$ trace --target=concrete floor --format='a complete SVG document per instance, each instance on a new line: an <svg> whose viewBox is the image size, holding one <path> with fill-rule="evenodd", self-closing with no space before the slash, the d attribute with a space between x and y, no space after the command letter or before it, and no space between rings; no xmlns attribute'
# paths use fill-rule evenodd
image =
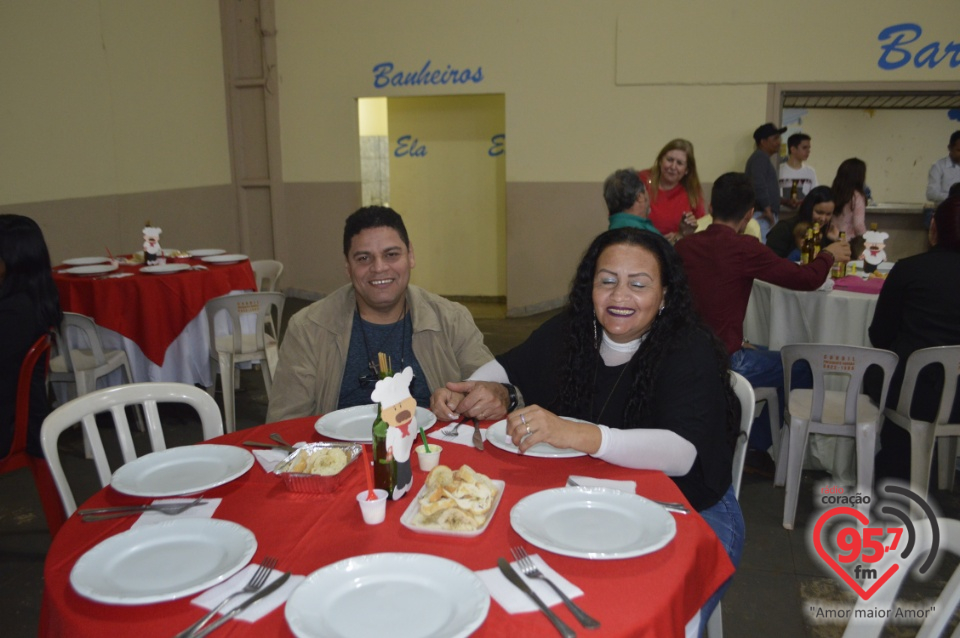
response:
<svg viewBox="0 0 960 638"><path fill-rule="evenodd" d="M744 475L740 499L746 522L747 538L742 563L723 602L724 631L730 637L824 638L841 635L845 623L825 624L808 616L808 610L825 604L853 604L853 595L825 572L822 562L807 548L815 484L827 480L827 474L807 472L804 477L795 531L787 531L781 526L784 491L773 487L770 479L751 472ZM36 636L43 580L43 564L50 540L28 470L0 476L0 618L0 636L11 638ZM552 313L523 318L504 318L502 308L468 303L493 353L500 353L520 342ZM91 462L83 459L81 438L75 433L66 433L61 440L61 455L79 504L99 488ZM243 372L241 390L237 395L238 429L261 425L265 420L267 401L259 371ZM176 406L166 406L162 411L168 445L189 444L201 440L195 415ZM905 598L918 602L934 599L958 562L953 558L944 561L931 581L905 587ZM955 494L933 492L945 517L960 518L960 501ZM905 625L884 630L886 636L914 636L917 627ZM291 298L287 302L288 316L307 303ZM137 445L149 445L143 439Z"/></svg>

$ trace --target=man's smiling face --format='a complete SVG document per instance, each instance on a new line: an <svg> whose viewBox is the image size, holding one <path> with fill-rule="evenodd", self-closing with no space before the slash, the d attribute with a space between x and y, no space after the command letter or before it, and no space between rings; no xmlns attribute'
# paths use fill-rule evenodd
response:
<svg viewBox="0 0 960 638"><path fill-rule="evenodd" d="M377 323L389 323L399 319L399 313L410 278L410 272L415 264L413 249L406 246L397 231L390 227L385 226L365 229L352 238L346 262L346 271L354 287L361 314L365 319Z"/></svg>

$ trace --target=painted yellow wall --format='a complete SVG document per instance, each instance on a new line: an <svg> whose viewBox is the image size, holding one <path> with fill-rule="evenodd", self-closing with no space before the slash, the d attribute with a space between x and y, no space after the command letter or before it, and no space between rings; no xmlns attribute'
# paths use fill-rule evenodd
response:
<svg viewBox="0 0 960 638"><path fill-rule="evenodd" d="M221 184L230 182L218 3L175 0L160 2L130 2L126 0L43 0L39 2L0 2L0 145L0 205Z"/></svg>
<svg viewBox="0 0 960 638"><path fill-rule="evenodd" d="M444 96L421 98L390 98L388 102L391 206L402 214L419 260L411 278L413 282L439 294L475 296L501 296L506 294L504 154L491 155L492 138L504 132L504 98L497 95L477 96Z"/></svg>

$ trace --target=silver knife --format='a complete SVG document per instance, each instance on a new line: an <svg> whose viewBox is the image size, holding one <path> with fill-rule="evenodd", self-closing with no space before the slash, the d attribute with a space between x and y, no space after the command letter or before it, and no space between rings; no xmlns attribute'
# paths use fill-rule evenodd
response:
<svg viewBox="0 0 960 638"><path fill-rule="evenodd" d="M515 570L511 566L508 561L503 558L498 558L498 567L508 580L531 598L564 638L574 638L577 634L550 610Z"/></svg>
<svg viewBox="0 0 960 638"><path fill-rule="evenodd" d="M189 638L201 638L208 635L212 632L249 607L278 589L290 578L292 572L287 572L256 593L239 605L223 615L217 620L206 627L200 632Z"/></svg>
<svg viewBox="0 0 960 638"><path fill-rule="evenodd" d="M472 438L472 442L474 447L482 452L484 450L484 446L483 437L481 431L479 427L478 420L474 418L472 419L474 428L474 432Z"/></svg>

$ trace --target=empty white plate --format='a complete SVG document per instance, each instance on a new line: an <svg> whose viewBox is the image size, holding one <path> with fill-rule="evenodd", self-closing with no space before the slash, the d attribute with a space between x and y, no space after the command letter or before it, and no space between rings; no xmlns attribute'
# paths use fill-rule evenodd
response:
<svg viewBox="0 0 960 638"><path fill-rule="evenodd" d="M257 549L257 541L253 532L233 522L216 519L174 519L130 530L108 538L86 552L76 563L70 573L70 583L78 594L95 601L123 605L148 604L178 599L221 583L247 565Z"/></svg>
<svg viewBox="0 0 960 638"><path fill-rule="evenodd" d="M377 404L371 404L341 409L322 416L315 424L315 430L320 434L336 440L372 443L372 428L377 412ZM416 410L417 425L427 432L437 421L436 416L428 410L418 406Z"/></svg>
<svg viewBox="0 0 960 638"><path fill-rule="evenodd" d="M240 254L221 254L217 255L213 255L201 258L201 260L208 263L219 264L237 263L248 259L248 256Z"/></svg>
<svg viewBox="0 0 960 638"><path fill-rule="evenodd" d="M372 636L390 636L394 638L460 638L468 636L482 624L488 613L490 602L488 590L474 573L456 562L431 555L403 553L382 553L349 558L312 572L297 588L286 603L284 615L291 630L298 638L368 638Z"/></svg>
<svg viewBox="0 0 960 638"><path fill-rule="evenodd" d="M635 557L656 551L669 543L676 535L676 523L672 515L660 505L638 495L605 488L566 487L537 492L520 500L512 509L510 515L511 526L524 539L540 548L562 555L591 559L617 559Z"/></svg>
<svg viewBox="0 0 960 638"><path fill-rule="evenodd" d="M154 274L165 274L190 270L190 266L186 264L161 264L157 265L144 266L140 270L141 273Z"/></svg>
<svg viewBox="0 0 960 638"><path fill-rule="evenodd" d="M75 266L83 266L88 265L109 263L113 260L107 257L83 257L79 258L73 258L62 261L62 265Z"/></svg>
<svg viewBox="0 0 960 638"><path fill-rule="evenodd" d="M253 466L254 458L250 452L239 447L226 445L202 444L171 448L163 451L150 453L120 467L111 478L110 484L116 491L134 496L149 497L164 497L196 493L224 484L241 476Z"/></svg>
<svg viewBox="0 0 960 638"><path fill-rule="evenodd" d="M549 458L569 458L585 456L586 454L577 450L566 448L558 448L546 443L537 443L523 453L523 456ZM495 423L488 428L486 434L486 439L496 447L515 454L520 454L519 449L506 434L506 421L502 420ZM586 422L577 419L561 417L569 421Z"/></svg>
<svg viewBox="0 0 960 638"><path fill-rule="evenodd" d="M211 256L222 255L227 252L223 249L195 249L187 251L191 257L199 258Z"/></svg>
<svg viewBox="0 0 960 638"><path fill-rule="evenodd" d="M118 264L110 262L112 263L91 265L77 266L60 271L62 273L77 275L96 275L114 271L118 269Z"/></svg>

